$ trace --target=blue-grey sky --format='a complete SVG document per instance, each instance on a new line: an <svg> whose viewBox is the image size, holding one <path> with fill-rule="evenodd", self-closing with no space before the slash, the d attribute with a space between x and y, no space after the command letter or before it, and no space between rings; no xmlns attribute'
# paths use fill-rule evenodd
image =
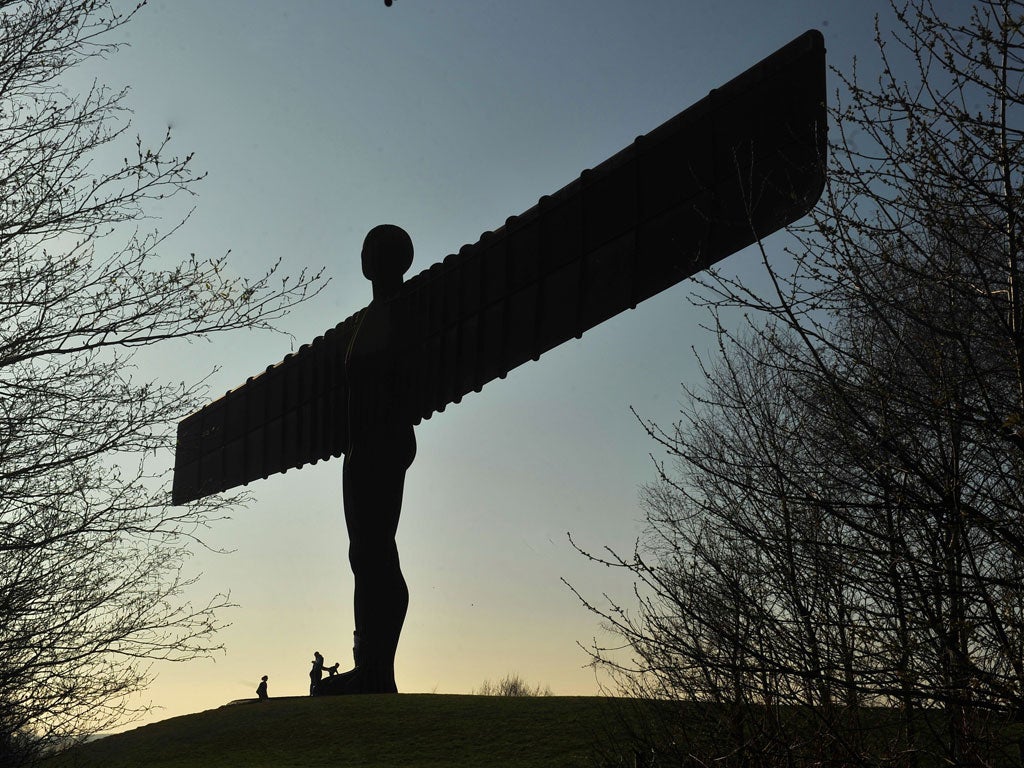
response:
<svg viewBox="0 0 1024 768"><path fill-rule="evenodd" d="M871 63L874 13L889 14L883 0L397 0L388 9L382 0L152 0L121 35L130 44L98 71L109 83L130 85L135 129L155 141L170 124L178 151L192 151L209 176L199 187L193 216L167 245L168 256L231 254L236 271L256 275L279 257L286 272L325 267L332 280L317 298L291 312L279 325L292 336L238 333L144 361L146 375L193 380L220 366L210 378L211 398L241 382L367 303L371 295L357 259L365 232L384 222L402 225L415 241L415 273L524 210L809 28L824 32L830 64L846 69L855 55ZM398 688L407 692L461 693L513 671L560 694L594 694L599 687L580 647L603 630L560 581L562 577L599 602L602 591L626 596L632 586L617 574L588 565L568 544L567 531L585 547L629 550L641 530L637 489L654 478L651 443L628 408L668 426L676 418L684 382L698 381L694 353L713 344L684 283L495 382L417 428L418 456L408 475L399 544L412 598L397 662ZM204 572L194 598L229 590L238 607L226 614L225 653L213 660L164 667L144 699L161 708L149 720L202 710L250 695L266 673L272 695L304 695L312 650L347 667L351 659L351 584L340 495L340 462L329 462L252 484L252 504L207 532L209 545L234 551L226 556L199 551L188 568ZM732 256L726 267L756 281L759 255L751 250ZM184 209L174 203L153 224L166 229ZM781 252L784 234L766 240L768 254ZM960 14L966 1L938 3Z"/></svg>

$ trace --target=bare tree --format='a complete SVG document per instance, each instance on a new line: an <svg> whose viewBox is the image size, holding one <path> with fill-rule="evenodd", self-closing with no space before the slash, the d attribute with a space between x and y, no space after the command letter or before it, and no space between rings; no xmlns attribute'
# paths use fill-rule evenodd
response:
<svg viewBox="0 0 1024 768"><path fill-rule="evenodd" d="M896 30L877 34L882 74L874 84L837 72L843 85L834 106L827 192L788 260L763 258L772 291L761 294L720 274L705 281L704 297L715 311L742 309L751 320L742 333L719 326L720 353L680 424L668 431L649 423L651 434L677 457L646 498L650 534L632 558L601 557L632 572L644 587L637 611L598 609L633 648L637 663L626 679L641 691L663 688L764 713L784 704L808 713L806 722L780 733L780 719L765 714L754 729L749 716L715 757L741 764L755 753L768 761L815 759L815 749L851 762L897 756L909 764L928 752L958 765L985 764L1024 711L1022 554L1024 550L1024 299L1021 294L1021 211L1024 162L1024 4L1013 0L980 0L959 19L942 18L928 0L893 3ZM890 713L886 740L863 741L865 705L881 705ZM895 65L901 56L915 67L905 80Z"/></svg>
<svg viewBox="0 0 1024 768"><path fill-rule="evenodd" d="M150 468L174 445L174 423L201 403L202 383L173 384L136 376L133 363L139 349L241 328L263 329L317 289L319 276L279 277L276 266L255 280L234 276L226 259L169 258L168 233L142 227L160 199L191 193L200 178L189 155L173 154L170 131L153 145L131 138L125 91L94 84L85 94L69 92L65 75L87 60L116 52L116 33L141 7L120 15L109 0L22 0L0 3L0 743L7 764L38 749L111 726L132 715L127 698L146 685L151 660L187 660L215 649L216 610L226 604L223 595L194 606L182 598L191 582L181 569L190 543L211 518L221 515L233 500L219 497L181 509L170 506L167 477ZM114 149L121 162L105 166Z"/></svg>

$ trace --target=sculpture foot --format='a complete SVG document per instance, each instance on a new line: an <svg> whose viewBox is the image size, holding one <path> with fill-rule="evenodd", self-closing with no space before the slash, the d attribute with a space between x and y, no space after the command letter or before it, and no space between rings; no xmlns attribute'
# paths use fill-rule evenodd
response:
<svg viewBox="0 0 1024 768"><path fill-rule="evenodd" d="M323 679L316 687L314 695L320 696L330 695L397 693L397 688L394 678L393 670L375 669L369 666L359 666L349 671Z"/></svg>

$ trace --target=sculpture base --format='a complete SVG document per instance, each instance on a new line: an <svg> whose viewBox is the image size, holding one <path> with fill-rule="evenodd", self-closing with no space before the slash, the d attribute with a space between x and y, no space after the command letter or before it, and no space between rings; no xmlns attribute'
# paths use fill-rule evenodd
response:
<svg viewBox="0 0 1024 768"><path fill-rule="evenodd" d="M397 688L394 678L393 670L376 670L371 667L360 666L344 673L328 677L320 681L316 686L312 695L319 696L366 694L397 693Z"/></svg>

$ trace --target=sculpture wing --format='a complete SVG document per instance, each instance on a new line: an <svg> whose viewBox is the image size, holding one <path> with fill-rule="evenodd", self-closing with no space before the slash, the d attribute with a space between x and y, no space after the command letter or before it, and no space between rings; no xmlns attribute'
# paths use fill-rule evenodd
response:
<svg viewBox="0 0 1024 768"><path fill-rule="evenodd" d="M177 505L287 470L341 455L347 444L347 386L344 368L345 355L357 324L357 313L279 362L179 423L172 497Z"/></svg>
<svg viewBox="0 0 1024 768"><path fill-rule="evenodd" d="M405 410L404 417L415 424L517 367L807 214L823 190L826 122L824 40L811 30L598 166L495 231L406 281L392 303L391 315L403 330L391 339L393 359L403 361L385 401ZM345 355L357 328L358 313L179 424L173 493L177 505L309 463L340 456L347 444Z"/></svg>
<svg viewBox="0 0 1024 768"><path fill-rule="evenodd" d="M822 34L811 30L617 154L493 232L405 282L400 298L415 330L405 353L410 414L416 422L545 352L802 217L813 207L823 190L826 143L825 54Z"/></svg>

